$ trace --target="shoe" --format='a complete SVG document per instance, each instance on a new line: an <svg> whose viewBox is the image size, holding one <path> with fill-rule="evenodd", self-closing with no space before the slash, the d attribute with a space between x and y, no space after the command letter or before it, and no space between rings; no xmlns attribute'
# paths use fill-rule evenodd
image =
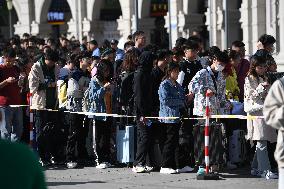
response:
<svg viewBox="0 0 284 189"><path fill-rule="evenodd" d="M195 169L188 166L186 166L181 169L177 169L177 171L176 169L177 173L184 173L191 172Z"/></svg>
<svg viewBox="0 0 284 189"><path fill-rule="evenodd" d="M206 172L204 167L199 166L199 168L197 172L197 175L205 175L205 171Z"/></svg>
<svg viewBox="0 0 284 189"><path fill-rule="evenodd" d="M254 176L261 176L261 174L259 170L255 168L252 168L251 171L251 175Z"/></svg>
<svg viewBox="0 0 284 189"><path fill-rule="evenodd" d="M227 163L227 169L232 170L237 169L237 165L234 164L229 161Z"/></svg>
<svg viewBox="0 0 284 189"><path fill-rule="evenodd" d="M42 167L47 167L52 165L53 164L49 161L40 159L39 162Z"/></svg>
<svg viewBox="0 0 284 189"><path fill-rule="evenodd" d="M176 174L179 173L175 170L171 168L161 168L160 171L160 173L165 174Z"/></svg>
<svg viewBox="0 0 284 189"><path fill-rule="evenodd" d="M112 166L110 163L106 162L103 162L96 166L97 169L104 169L108 168Z"/></svg>
<svg viewBox="0 0 284 189"><path fill-rule="evenodd" d="M145 167L145 168L147 172L150 172L154 170L154 167L148 166Z"/></svg>
<svg viewBox="0 0 284 189"><path fill-rule="evenodd" d="M147 172L146 168L143 166L142 166L136 165L138 166L134 166L132 169L133 172L136 173L143 173Z"/></svg>
<svg viewBox="0 0 284 189"><path fill-rule="evenodd" d="M272 179L278 179L278 175L277 174L272 172L268 170L269 171L264 171L261 175L262 178L266 178L267 180Z"/></svg>
<svg viewBox="0 0 284 189"><path fill-rule="evenodd" d="M69 169L73 169L77 167L77 162L74 162L70 161L72 162L67 162L67 168Z"/></svg>

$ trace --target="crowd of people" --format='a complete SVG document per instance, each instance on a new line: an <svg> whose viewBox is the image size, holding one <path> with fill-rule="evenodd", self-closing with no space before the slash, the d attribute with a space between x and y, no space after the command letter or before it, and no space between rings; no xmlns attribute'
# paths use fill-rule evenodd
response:
<svg viewBox="0 0 284 189"><path fill-rule="evenodd" d="M191 36L187 39L179 37L173 49L162 49L152 44L146 45L146 38L143 31L138 31L130 35L122 50L118 48L118 41L114 39L110 41L106 40L99 46L96 40L87 41L86 37L81 41L69 40L63 36L56 40L51 38L47 40L24 34L21 40L18 36L12 38L0 48L0 84L1 138L7 140L28 142L29 133L29 109L16 105L29 105L34 112L34 126L36 130L37 151L39 156L41 165L47 167L53 164L65 164L69 169L92 162L97 168L104 169L109 167L117 162L112 156L113 152L112 136L117 125L135 124L137 131L137 150L132 171L138 173L148 172L160 167L160 173L169 174L191 172L197 163L194 157L193 125L204 125L204 120L182 119L186 117L195 118L201 118L205 115L206 103L206 95L209 95L210 113L216 115L242 114L246 113L253 116L262 116L264 100L272 83L269 79L272 73L277 71L277 65L272 56L274 49L275 37L265 34L260 37L257 45L258 51L254 54L246 57L245 44L241 41L234 41L229 49L223 51L214 45L207 50L203 49L203 42L198 35ZM255 150L247 150L252 155L251 174L269 179L278 177L272 167L269 147L271 143L276 143L277 133L275 129L268 126L263 119L251 119L245 121L235 120L221 120L225 126L227 138L232 134L233 130L242 128L247 134L247 139L255 143ZM137 117L134 119L117 119L103 114L96 116L79 112L86 112L127 115ZM237 168L227 157L224 162L228 168ZM158 154L152 150L155 145L159 146ZM161 162L157 164L157 156L161 156ZM165 117L180 117L177 119L169 119ZM154 116L162 119L147 119ZM31 93L31 101L27 98Z"/></svg>

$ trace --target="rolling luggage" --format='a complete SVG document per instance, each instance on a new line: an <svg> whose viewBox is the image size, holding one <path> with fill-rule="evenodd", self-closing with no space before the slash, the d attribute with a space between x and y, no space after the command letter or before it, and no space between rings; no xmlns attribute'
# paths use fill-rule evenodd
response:
<svg viewBox="0 0 284 189"><path fill-rule="evenodd" d="M215 165L222 164L226 163L226 143L227 145L226 136L224 125L223 123L212 122L210 123L209 132L209 155L210 165ZM194 144L194 156L196 164L197 165L204 165L205 163L205 154L204 150L205 146L204 141L204 124L199 123L194 126L193 130Z"/></svg>
<svg viewBox="0 0 284 189"><path fill-rule="evenodd" d="M234 129L233 134L230 138L229 136L229 158L232 163L243 163L246 159L246 146L245 131L241 130L235 130Z"/></svg>

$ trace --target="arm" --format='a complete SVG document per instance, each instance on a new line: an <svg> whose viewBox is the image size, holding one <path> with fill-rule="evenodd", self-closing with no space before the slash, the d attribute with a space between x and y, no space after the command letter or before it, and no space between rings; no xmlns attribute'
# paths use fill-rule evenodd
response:
<svg viewBox="0 0 284 189"><path fill-rule="evenodd" d="M33 66L30 72L28 77L29 83L29 88L31 93L33 94L38 91L38 90L40 83L39 76L38 78L39 73L37 72L35 67Z"/></svg>
<svg viewBox="0 0 284 189"><path fill-rule="evenodd" d="M277 129L284 130L284 100L283 102L284 96L284 87L281 81L277 80L272 86L265 100L264 105L263 112L265 119L266 123L271 126Z"/></svg>

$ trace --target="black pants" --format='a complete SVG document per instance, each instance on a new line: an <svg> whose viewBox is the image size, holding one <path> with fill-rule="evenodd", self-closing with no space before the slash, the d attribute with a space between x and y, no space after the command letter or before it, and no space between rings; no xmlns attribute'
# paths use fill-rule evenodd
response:
<svg viewBox="0 0 284 189"><path fill-rule="evenodd" d="M110 162L111 160L110 155L111 153L110 148L111 148L110 144L111 130L111 119L108 118L106 121L96 120L95 121L95 125L96 133L95 131L96 138L95 136L96 142L96 151L99 164L100 163L105 162L107 162L112 163Z"/></svg>
<svg viewBox="0 0 284 189"><path fill-rule="evenodd" d="M149 127L142 122L141 121L137 121L137 150L136 157L134 162L134 166L140 165L141 166L146 166L147 155L149 159L149 164L151 164L147 166L151 166L152 163L150 162L154 162L153 156L149 155L152 152L150 152L154 145L154 141L153 132L152 133L153 128L151 127Z"/></svg>
<svg viewBox="0 0 284 189"><path fill-rule="evenodd" d="M163 124L163 128L164 132L163 131L164 137L162 138L164 138L162 158L162 167L165 168L171 168L176 169L177 167L177 156L178 150L177 150L179 139L179 132L180 124L178 123L169 123L167 124Z"/></svg>
<svg viewBox="0 0 284 189"><path fill-rule="evenodd" d="M67 161L77 161L77 159L86 159L87 157L86 143L86 139L88 131L88 126L84 125L84 121L85 115L70 113L69 118L70 124L69 128L69 132L67 141L67 145L66 149L67 153ZM75 154L76 148L76 144L77 146L78 157L77 158Z"/></svg>
<svg viewBox="0 0 284 189"><path fill-rule="evenodd" d="M51 157L51 156L56 157L58 156L57 152L58 144L56 144L56 137L58 125L57 120L57 116L58 116L57 112L48 111L44 110L36 110L35 113L35 124L34 122L36 129L36 138L38 150L39 155L42 161L49 161ZM52 125L56 126L53 128L51 128L51 124Z"/></svg>

